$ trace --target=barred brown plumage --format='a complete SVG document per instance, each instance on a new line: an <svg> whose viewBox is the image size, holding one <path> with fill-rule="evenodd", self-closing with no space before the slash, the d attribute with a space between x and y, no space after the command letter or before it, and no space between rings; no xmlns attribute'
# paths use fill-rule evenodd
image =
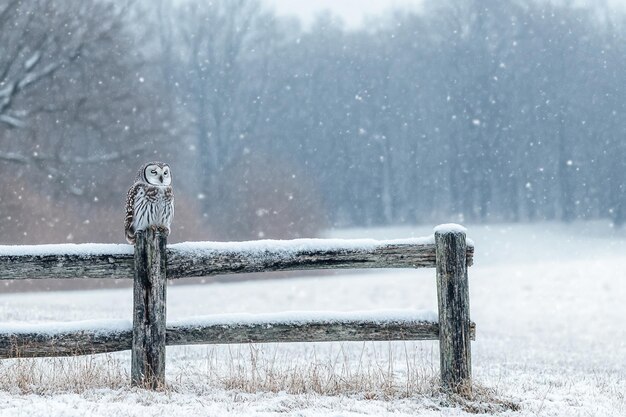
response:
<svg viewBox="0 0 626 417"><path fill-rule="evenodd" d="M138 172L134 183L130 188L127 195L126 204L125 235L128 242L134 245L136 232L151 227L156 228L167 235L169 235L174 212L174 200L171 182L171 172L168 164L160 162L150 162L143 165Z"/></svg>

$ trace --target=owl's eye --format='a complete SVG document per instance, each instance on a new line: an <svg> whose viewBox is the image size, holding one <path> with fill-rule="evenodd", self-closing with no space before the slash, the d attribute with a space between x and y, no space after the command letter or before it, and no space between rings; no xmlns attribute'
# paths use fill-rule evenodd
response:
<svg viewBox="0 0 626 417"><path fill-rule="evenodd" d="M151 172L150 170L151 174L156 175L157 174L156 170L151 170Z"/></svg>
<svg viewBox="0 0 626 417"><path fill-rule="evenodd" d="M166 176L169 174L168 170L167 172L166 170L163 175Z"/></svg>

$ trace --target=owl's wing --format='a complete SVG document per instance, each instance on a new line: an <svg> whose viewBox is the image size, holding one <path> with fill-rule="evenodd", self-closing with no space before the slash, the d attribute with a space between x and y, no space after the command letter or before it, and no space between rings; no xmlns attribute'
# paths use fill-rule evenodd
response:
<svg viewBox="0 0 626 417"><path fill-rule="evenodd" d="M136 182L128 191L127 195L126 204L125 229L126 240L131 244L135 244L135 231L133 226L134 216L135 198L138 188L143 184Z"/></svg>

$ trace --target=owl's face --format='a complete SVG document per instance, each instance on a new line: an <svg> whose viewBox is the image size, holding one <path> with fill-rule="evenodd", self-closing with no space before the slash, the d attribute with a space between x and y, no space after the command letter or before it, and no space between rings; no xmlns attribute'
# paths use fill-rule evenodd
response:
<svg viewBox="0 0 626 417"><path fill-rule="evenodd" d="M157 164L148 164L144 170L144 177L147 182L152 185L161 186L167 186L171 185L171 176L170 167L166 164L161 165Z"/></svg>

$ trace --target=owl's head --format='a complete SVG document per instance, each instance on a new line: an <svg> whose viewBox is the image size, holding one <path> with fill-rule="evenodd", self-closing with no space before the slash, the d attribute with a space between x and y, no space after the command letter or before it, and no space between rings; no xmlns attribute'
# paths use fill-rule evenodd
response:
<svg viewBox="0 0 626 417"><path fill-rule="evenodd" d="M138 173L138 177L137 180L141 180L146 182L152 185L161 186L167 186L171 185L172 178L170 168L168 164L161 162L149 162L142 167Z"/></svg>

